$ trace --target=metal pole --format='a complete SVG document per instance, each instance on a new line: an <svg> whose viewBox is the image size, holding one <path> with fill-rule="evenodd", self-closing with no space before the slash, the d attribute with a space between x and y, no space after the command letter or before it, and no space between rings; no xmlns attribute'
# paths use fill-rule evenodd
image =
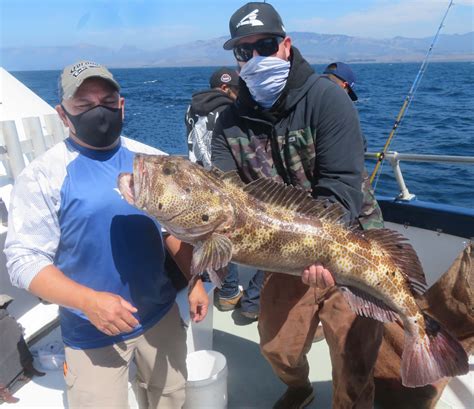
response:
<svg viewBox="0 0 474 409"><path fill-rule="evenodd" d="M404 181L401 170L400 165L400 161L396 152L390 160L394 173L394 175L398 184L400 190L399 199L409 201L415 198L415 195L411 194L408 189Z"/></svg>

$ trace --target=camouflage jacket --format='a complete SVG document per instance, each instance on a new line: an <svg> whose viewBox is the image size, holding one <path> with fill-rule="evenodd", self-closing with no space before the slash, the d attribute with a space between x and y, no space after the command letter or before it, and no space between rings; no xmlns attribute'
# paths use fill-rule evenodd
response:
<svg viewBox="0 0 474 409"><path fill-rule="evenodd" d="M364 228L379 227L383 226L380 209L370 188L364 167L364 155L363 140L357 112L346 93L325 76L317 76L297 50L293 46L290 74L284 91L270 111L262 110L252 98L244 82L240 82L239 100L221 114L214 130L212 141L212 163L222 170L238 169L242 179L247 182L262 177L268 177L307 189L315 198L325 198L342 203L348 211L348 220L358 220Z"/></svg>

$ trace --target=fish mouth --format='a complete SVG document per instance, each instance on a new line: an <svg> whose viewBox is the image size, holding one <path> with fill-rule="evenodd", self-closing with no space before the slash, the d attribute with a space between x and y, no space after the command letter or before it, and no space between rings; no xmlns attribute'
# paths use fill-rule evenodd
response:
<svg viewBox="0 0 474 409"><path fill-rule="evenodd" d="M121 172L118 177L118 187L120 192L126 201L131 205L135 205L135 199L134 182L133 175L130 173Z"/></svg>

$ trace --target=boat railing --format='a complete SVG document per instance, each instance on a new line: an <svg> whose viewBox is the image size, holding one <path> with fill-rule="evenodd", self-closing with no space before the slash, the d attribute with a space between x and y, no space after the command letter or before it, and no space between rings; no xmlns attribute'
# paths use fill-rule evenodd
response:
<svg viewBox="0 0 474 409"><path fill-rule="evenodd" d="M6 120L0 121L0 160L4 167L3 178L7 178L1 184L12 183L25 166L35 158L66 137L65 129L58 115L53 113L43 115L42 118L36 116L23 118L21 120Z"/></svg>
<svg viewBox="0 0 474 409"><path fill-rule="evenodd" d="M367 152L365 155L366 159L373 160L388 160L391 166L400 191L398 199L406 201L413 200L416 196L409 192L403 177L400 165L400 161L415 162L448 163L463 164L474 164L474 157L472 156L433 155L423 154L411 154L399 153L395 151L390 151L385 153L381 158L381 153L373 152Z"/></svg>

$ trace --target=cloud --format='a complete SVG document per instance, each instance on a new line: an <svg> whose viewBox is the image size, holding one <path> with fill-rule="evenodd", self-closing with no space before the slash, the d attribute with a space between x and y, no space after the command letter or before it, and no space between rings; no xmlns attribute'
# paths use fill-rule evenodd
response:
<svg viewBox="0 0 474 409"><path fill-rule="evenodd" d="M445 0L400 0L396 1L378 0L370 7L364 10L353 12L333 18L318 18L293 20L291 25L297 27L297 31L309 31L334 34L342 34L371 37L391 37L399 35L418 37L429 36L434 34L449 3ZM465 20L461 24L451 25L449 32L463 32L472 31L472 0L457 0L454 7L449 10L451 14L456 13L456 8L471 8L471 19L468 15L455 19L459 21ZM445 27L449 27L449 14Z"/></svg>

